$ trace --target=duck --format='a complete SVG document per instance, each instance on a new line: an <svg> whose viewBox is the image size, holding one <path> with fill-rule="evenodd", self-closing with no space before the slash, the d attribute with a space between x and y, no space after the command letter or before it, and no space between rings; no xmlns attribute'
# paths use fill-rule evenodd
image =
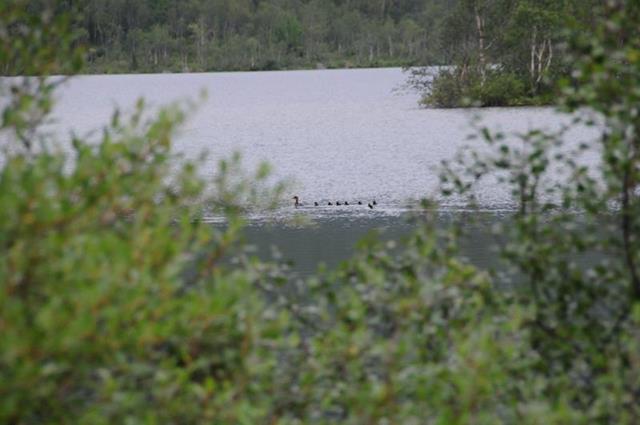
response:
<svg viewBox="0 0 640 425"><path fill-rule="evenodd" d="M296 195L295 197L294 195L292 199L296 202L294 202L294 207L296 208L302 205L299 201L299 197Z"/></svg>
<svg viewBox="0 0 640 425"><path fill-rule="evenodd" d="M345 206L348 206L349 204L346 200L344 203Z"/></svg>
<svg viewBox="0 0 640 425"><path fill-rule="evenodd" d="M372 203L373 206L376 206L377 204L376 200L374 199Z"/></svg>
<svg viewBox="0 0 640 425"><path fill-rule="evenodd" d="M332 202L328 202L328 206L333 206L333 203Z"/></svg>
<svg viewBox="0 0 640 425"><path fill-rule="evenodd" d="M364 204L360 201L358 201L358 205L362 205Z"/></svg>
<svg viewBox="0 0 640 425"><path fill-rule="evenodd" d="M315 207L319 206L318 202L314 202L314 206L317 206Z"/></svg>
<svg viewBox="0 0 640 425"><path fill-rule="evenodd" d="M368 203L368 207L371 209L373 209L374 208L372 204L370 203Z"/></svg>
<svg viewBox="0 0 640 425"><path fill-rule="evenodd" d="M341 206L342 205L340 201L336 201L336 205L339 206Z"/></svg>

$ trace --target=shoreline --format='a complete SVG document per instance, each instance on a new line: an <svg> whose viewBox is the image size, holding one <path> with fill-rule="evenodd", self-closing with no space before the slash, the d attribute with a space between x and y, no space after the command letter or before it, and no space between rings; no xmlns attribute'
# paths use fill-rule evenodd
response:
<svg viewBox="0 0 640 425"><path fill-rule="evenodd" d="M373 64L346 66L339 66L335 64L325 64L321 62L307 66L299 66L276 68L272 69L268 68L242 68L220 69L203 70L199 69L175 69L159 70L155 69L151 70L132 70L132 69L109 71L104 72L107 67L95 66L91 64L87 64L84 75L100 75L155 74L189 74L212 73L230 73L253 72L273 72L296 71L329 70L352 70L373 69L396 68L425 67L437 67L442 65L417 65L402 61L391 61L378 64Z"/></svg>

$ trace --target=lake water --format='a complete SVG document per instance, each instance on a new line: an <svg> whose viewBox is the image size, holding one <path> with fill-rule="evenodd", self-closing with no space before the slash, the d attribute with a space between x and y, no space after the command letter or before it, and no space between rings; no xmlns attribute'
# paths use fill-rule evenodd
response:
<svg viewBox="0 0 640 425"><path fill-rule="evenodd" d="M492 108L480 110L447 110L418 108L418 94L399 90L406 78L401 69L385 69L186 74L87 76L72 79L60 93L55 118L56 131L63 133L72 129L79 134L87 134L107 123L115 107L131 111L138 97L143 97L154 107L178 100L195 99L203 89L209 95L180 132L175 144L176 150L192 158L204 151L210 152L210 161L204 167L204 173L212 173L218 158L241 152L247 167L252 168L263 160L272 164L276 178L290 181L289 197L297 194L307 206L295 211L288 202L271 215L285 217L300 211L316 221L316 227L266 226L258 219L248 229L249 237L264 250L272 243L279 245L285 256L294 259L305 274L322 261L334 265L349 254L356 240L372 228L385 227L390 238L409 232L403 215L418 198L429 197L441 200L443 214L455 214L462 206L438 197L438 166L467 145L480 143L468 140L471 120L479 113L485 126L507 132L522 132L534 128L558 129L570 119L549 108ZM478 189L477 195L484 210L499 212L510 209L509 191L494 184L486 184ZM589 140L594 134L586 129L576 129L569 136L576 141ZM364 206L326 207L329 201L363 201ZM477 244L478 262L485 263L483 244ZM366 203L374 199L379 203L373 211L367 208ZM322 207L310 207L316 200Z"/></svg>

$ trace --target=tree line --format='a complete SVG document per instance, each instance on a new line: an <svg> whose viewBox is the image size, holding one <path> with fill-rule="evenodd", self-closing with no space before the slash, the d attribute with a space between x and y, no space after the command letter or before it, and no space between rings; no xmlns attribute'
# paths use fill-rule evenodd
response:
<svg viewBox="0 0 640 425"><path fill-rule="evenodd" d="M82 41L89 46L88 65L95 72L125 72L260 70L318 67L359 67L441 62L443 58L436 33L440 30L440 18L451 10L456 2L440 0L187 0L86 0L82 7L83 16L76 28Z"/></svg>

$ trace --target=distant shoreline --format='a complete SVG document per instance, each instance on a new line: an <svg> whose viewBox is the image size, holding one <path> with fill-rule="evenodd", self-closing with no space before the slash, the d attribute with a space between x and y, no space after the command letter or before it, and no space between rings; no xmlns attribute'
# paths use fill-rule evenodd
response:
<svg viewBox="0 0 640 425"><path fill-rule="evenodd" d="M373 64L350 66L343 66L319 64L301 67L287 67L270 69L264 68L241 68L204 70L198 69L165 69L167 70L155 69L148 70L142 69L134 70L136 69L109 70L108 67L96 66L88 63L81 75L120 75L143 74L190 74L213 73L231 73L254 72L272 72L295 71L345 70L388 69L394 68L423 67L440 66L438 65L417 65L404 62L398 62L396 63L389 63Z"/></svg>

